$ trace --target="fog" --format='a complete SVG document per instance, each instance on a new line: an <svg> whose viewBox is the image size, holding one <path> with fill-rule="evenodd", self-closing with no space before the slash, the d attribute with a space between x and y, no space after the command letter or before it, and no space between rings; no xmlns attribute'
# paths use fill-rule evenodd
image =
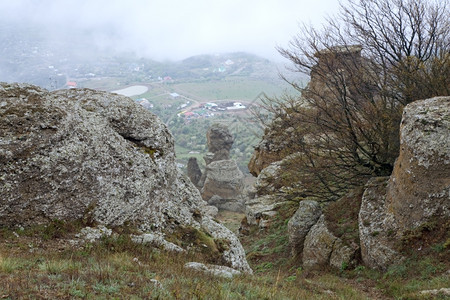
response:
<svg viewBox="0 0 450 300"><path fill-rule="evenodd" d="M0 24L4 33L0 36L4 51L6 47L5 38L19 38L8 36L8 32L20 28L28 28L27 38L36 38L43 42L52 43L53 47L65 47L78 48L80 54L88 54L90 50L95 49L109 53L126 52L157 60L179 60L194 55L242 51L252 53L273 60L281 60L280 56L275 49L276 46L287 46L289 41L297 32L299 23L304 22L319 25L327 15L335 14L338 9L338 0L247 0L243 1L233 0L193 0L189 1L173 0L81 0L74 1L56 0L0 0Z"/></svg>

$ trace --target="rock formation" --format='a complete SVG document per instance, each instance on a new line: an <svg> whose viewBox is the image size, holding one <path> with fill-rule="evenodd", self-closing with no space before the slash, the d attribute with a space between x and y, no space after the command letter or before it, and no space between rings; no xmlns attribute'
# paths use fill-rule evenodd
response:
<svg viewBox="0 0 450 300"><path fill-rule="evenodd" d="M289 243L291 247L291 253L293 257L300 257L302 265L305 269L309 269L320 268L330 266L340 269L341 268L350 266L356 263L355 259L357 250L345 244L341 239L337 237L328 229L328 225L318 202L310 200L304 200L300 202L299 207L295 214L289 221L288 225Z"/></svg>
<svg viewBox="0 0 450 300"><path fill-rule="evenodd" d="M213 124L207 133L207 142L209 151L204 157L206 163L206 167L201 179L198 182L203 199L207 201L210 205L214 205L220 209L234 211L243 212L245 209L243 193L244 187L244 175L239 169L235 161L230 159L230 152L233 142L233 137L226 126L219 124Z"/></svg>
<svg viewBox="0 0 450 300"><path fill-rule="evenodd" d="M208 151L213 154L211 161L205 162L208 164L213 161L224 160L230 160L230 151L232 146L234 142L234 139L227 126L216 123L211 126L207 132L207 141Z"/></svg>
<svg viewBox="0 0 450 300"><path fill-rule="evenodd" d="M222 225L213 221L209 215L202 214L206 206L198 191L187 178L178 171L175 165L174 141L166 126L154 115L124 96L84 89L63 90L51 92L30 85L0 83L0 226L44 224L54 219L65 220L82 220L87 224L100 224L110 228L132 223L141 233L174 233L186 226L205 233L213 239L225 240L230 245L220 253L229 266L245 272L252 272L246 261L244 251L237 237Z"/></svg>
<svg viewBox="0 0 450 300"><path fill-rule="evenodd" d="M200 180L202 176L202 173L197 161L198 160L194 157L190 157L188 161L187 168L187 174L189 178L194 185L199 188L200 186Z"/></svg>
<svg viewBox="0 0 450 300"><path fill-rule="evenodd" d="M450 215L450 97L437 97L430 99L417 101L407 105L404 109L400 132L400 154L396 161L392 175L388 178L372 179L368 184L364 194L359 217L359 223L362 257L364 263L372 267L384 269L401 256L395 251L398 242L407 231L415 229L432 220L448 219Z"/></svg>
<svg viewBox="0 0 450 300"><path fill-rule="evenodd" d="M300 257L303 265L306 269L331 265L336 268L343 268L351 266L358 262L360 255L364 264L370 267L384 270L394 263L401 261L402 255L398 251L400 243L405 236L432 222L448 222L450 214L450 97L437 97L430 99L413 102L405 107L401 127L400 153L390 177L378 177L370 179L365 186L363 195L359 194L358 199L362 198L358 217L359 245L336 236L331 229L317 202L309 200L302 200L297 211L288 223L289 239L293 256ZM276 178L278 170L284 166L281 161L270 164L259 172L256 187L256 198L247 202L247 223L261 222L265 214L282 201L283 190L273 185L271 178Z"/></svg>
<svg viewBox="0 0 450 300"><path fill-rule="evenodd" d="M310 230L312 226L316 224L318 220L322 213L319 203L315 201L308 200L300 201L299 207L295 214L291 218L288 223L289 243L291 247L291 252L294 257L303 252L304 243L306 236Z"/></svg>
<svg viewBox="0 0 450 300"><path fill-rule="evenodd" d="M254 191L246 202L246 211L245 211L248 224L253 225L257 225L261 228L268 227L271 221L277 214L277 208L284 205L288 201L285 189L280 182L280 171L282 171L282 166L289 157L287 157L282 160L271 163L266 167L264 169L260 170L253 187Z"/></svg>

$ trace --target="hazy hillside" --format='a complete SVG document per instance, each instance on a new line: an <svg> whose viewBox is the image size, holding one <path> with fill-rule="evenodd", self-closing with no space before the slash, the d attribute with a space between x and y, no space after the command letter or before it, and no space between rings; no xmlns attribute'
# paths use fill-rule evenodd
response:
<svg viewBox="0 0 450 300"><path fill-rule="evenodd" d="M71 32L57 39L48 39L52 32L18 24L17 26L8 25L0 26L0 81L13 82L26 82L52 90L72 87L97 89L107 91L116 91L130 86L139 85L147 88L147 92L131 97L136 100L146 99L150 105L146 107L168 124L175 138L179 165L185 165L189 156L196 156L202 164L205 147L205 137L208 127L215 122L223 123L229 126L237 139L231 153L243 172L247 172L247 165L261 131L251 120L251 113L247 110L230 112L198 110L203 104L210 102L215 102L221 105L228 103L239 102L247 106L258 102L263 93L272 96L282 94L290 86L279 78L279 72L286 72L285 67L267 59L243 52L199 55L190 57L180 61L169 61L159 62L130 53L120 53L90 42L90 32ZM198 113L197 118L185 117L179 114L186 112Z"/></svg>

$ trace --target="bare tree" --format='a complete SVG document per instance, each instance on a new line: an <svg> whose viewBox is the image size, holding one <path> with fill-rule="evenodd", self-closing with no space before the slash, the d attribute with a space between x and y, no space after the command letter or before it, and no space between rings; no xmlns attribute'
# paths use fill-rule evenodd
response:
<svg viewBox="0 0 450 300"><path fill-rule="evenodd" d="M322 29L303 26L288 48L278 48L281 55L291 61L293 70L310 76L311 82L304 88L284 77L302 95L285 95L278 98L266 99L264 107L270 110L279 118L289 116L287 123L296 127L297 143L285 151L284 156L293 153L297 153L284 168L289 174L287 184L297 185L300 180L302 188L298 190L301 196L315 196L321 199L331 200L340 196L353 186L361 185L371 176L389 175L398 154L399 142L398 130L403 106L415 100L440 95L448 95L450 90L449 76L450 72L450 30L448 1L416 0L350 0L347 5L341 5L341 12L338 18L328 20Z"/></svg>

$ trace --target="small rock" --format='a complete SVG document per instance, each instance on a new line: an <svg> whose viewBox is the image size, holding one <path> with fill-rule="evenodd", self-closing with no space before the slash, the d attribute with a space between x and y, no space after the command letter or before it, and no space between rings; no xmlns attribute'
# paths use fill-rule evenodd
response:
<svg viewBox="0 0 450 300"><path fill-rule="evenodd" d="M161 247L166 250L168 251L179 252L184 252L186 251L182 248L178 246L173 243L166 241L163 236L158 234L152 233L145 233L147 234L137 235L132 235L131 238L133 242L141 244L152 244L156 246Z"/></svg>
<svg viewBox="0 0 450 300"><path fill-rule="evenodd" d="M439 289L429 290L424 290L418 293L421 295L427 295L438 296L436 295L450 296L450 288L443 288Z"/></svg>
<svg viewBox="0 0 450 300"><path fill-rule="evenodd" d="M83 228L80 233L76 235L77 237L82 239L88 242L94 242L106 236L107 237L111 236L112 232L112 230L107 228L102 225L100 225L95 228L87 227Z"/></svg>
<svg viewBox="0 0 450 300"><path fill-rule="evenodd" d="M160 289L164 289L164 288L160 281L159 281L155 279L150 279L150 281L155 287Z"/></svg>
<svg viewBox="0 0 450 300"><path fill-rule="evenodd" d="M185 268L190 269L191 269L209 274L220 277L227 278L231 278L236 275L240 275L242 273L241 272L226 266L212 265L210 264L206 265L202 263L194 262L189 262L184 265Z"/></svg>

